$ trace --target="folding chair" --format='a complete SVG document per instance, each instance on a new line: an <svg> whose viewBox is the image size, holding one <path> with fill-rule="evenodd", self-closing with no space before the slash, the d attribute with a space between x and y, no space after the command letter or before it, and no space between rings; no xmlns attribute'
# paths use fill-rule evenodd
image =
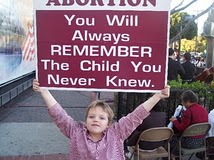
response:
<svg viewBox="0 0 214 160"><path fill-rule="evenodd" d="M154 128L151 128L146 130L141 133L135 146L132 146L133 150L132 155L130 159L132 159L133 156L137 156L137 158L138 160L142 159L159 158L164 157L168 157L168 160L170 160L170 141L174 133L172 129L167 127L158 127ZM151 152L148 152L140 149L139 146L140 141L153 142L159 142L164 141L166 145L167 146L162 146Z"/></svg>
<svg viewBox="0 0 214 160"><path fill-rule="evenodd" d="M199 152L203 152L205 153L204 156L205 160L206 158L206 136L211 126L209 123L196 123L198 124L194 124L185 129L185 131L184 131L179 139L179 159L182 160L183 155L190 155L189 160L191 159L193 155ZM182 139L186 137L199 136L199 135L203 135L204 139L204 142L202 146L198 148L192 149L183 148L182 145Z"/></svg>

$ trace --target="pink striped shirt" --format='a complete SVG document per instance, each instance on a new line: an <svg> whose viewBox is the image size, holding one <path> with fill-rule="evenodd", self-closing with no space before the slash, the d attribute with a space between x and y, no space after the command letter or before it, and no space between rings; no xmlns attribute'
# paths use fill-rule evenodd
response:
<svg viewBox="0 0 214 160"><path fill-rule="evenodd" d="M50 110L49 108L49 113L58 127L59 127L62 133L70 139L69 160L125 160L124 153L124 148L123 143L137 126L142 123L143 119L145 119L149 114L142 105L138 106L133 112L122 118L119 121L114 123L105 130L103 136L101 140L97 142L93 142L88 133L85 124L86 123L74 121L74 119L68 115L64 109L57 102Z"/></svg>

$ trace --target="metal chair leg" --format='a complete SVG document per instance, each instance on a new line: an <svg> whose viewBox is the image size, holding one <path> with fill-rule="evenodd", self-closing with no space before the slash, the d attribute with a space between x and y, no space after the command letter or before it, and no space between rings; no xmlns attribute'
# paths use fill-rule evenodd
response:
<svg viewBox="0 0 214 160"><path fill-rule="evenodd" d="M195 153L192 153L188 160L190 160L194 154Z"/></svg>

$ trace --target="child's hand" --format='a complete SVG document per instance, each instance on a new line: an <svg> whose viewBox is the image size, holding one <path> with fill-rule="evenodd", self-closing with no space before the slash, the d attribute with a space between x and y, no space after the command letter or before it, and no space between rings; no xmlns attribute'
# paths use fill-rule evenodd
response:
<svg viewBox="0 0 214 160"><path fill-rule="evenodd" d="M159 93L159 97L162 98L168 98L170 95L170 86L168 85L164 87L165 88L161 90L161 93Z"/></svg>
<svg viewBox="0 0 214 160"><path fill-rule="evenodd" d="M49 89L42 89L41 90L40 85L37 79L34 79L33 82L33 90L37 92L40 92L42 97L44 100L48 108L50 108L54 106L57 102L48 90Z"/></svg>
<svg viewBox="0 0 214 160"><path fill-rule="evenodd" d="M33 90L37 92L41 92L40 86L38 85L40 85L37 79L34 79L33 82Z"/></svg>

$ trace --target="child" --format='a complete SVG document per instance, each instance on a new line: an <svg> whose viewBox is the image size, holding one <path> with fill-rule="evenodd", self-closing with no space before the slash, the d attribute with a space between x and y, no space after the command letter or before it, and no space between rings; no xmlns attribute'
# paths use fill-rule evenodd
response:
<svg viewBox="0 0 214 160"><path fill-rule="evenodd" d="M48 108L48 112L53 119L56 124L60 129L62 133L70 139L69 159L72 160L125 160L123 143L128 137L137 127L149 114L149 112L153 107L160 99L169 97L171 87L167 86L159 93L154 94L154 95L142 104L137 107L133 112L122 118L119 121L112 124L113 112L109 106L104 102L99 100L91 103L88 108L86 115L86 123L78 122L74 121L57 102L48 90L40 88L38 80L33 80L33 87L34 91L40 92Z"/></svg>

